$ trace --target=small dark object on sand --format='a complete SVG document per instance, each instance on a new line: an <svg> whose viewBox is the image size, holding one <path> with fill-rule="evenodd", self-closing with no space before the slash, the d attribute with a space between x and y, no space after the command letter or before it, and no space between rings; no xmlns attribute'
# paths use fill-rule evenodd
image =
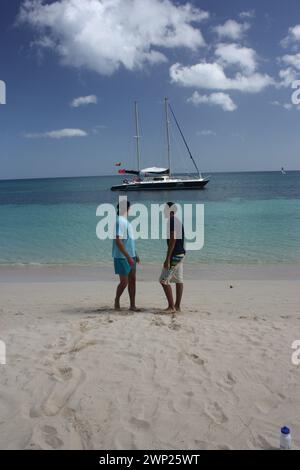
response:
<svg viewBox="0 0 300 470"><path fill-rule="evenodd" d="M230 285L230 289L234 288L232 287L234 286Z"/></svg>

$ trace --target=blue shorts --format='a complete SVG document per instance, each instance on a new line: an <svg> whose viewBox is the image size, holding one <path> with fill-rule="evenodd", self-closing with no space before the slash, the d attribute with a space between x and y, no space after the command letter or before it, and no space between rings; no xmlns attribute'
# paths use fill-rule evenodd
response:
<svg viewBox="0 0 300 470"><path fill-rule="evenodd" d="M127 259L125 258L114 258L114 266L115 274L127 276L131 271L136 269L136 257L133 257L134 263L135 264L131 267Z"/></svg>

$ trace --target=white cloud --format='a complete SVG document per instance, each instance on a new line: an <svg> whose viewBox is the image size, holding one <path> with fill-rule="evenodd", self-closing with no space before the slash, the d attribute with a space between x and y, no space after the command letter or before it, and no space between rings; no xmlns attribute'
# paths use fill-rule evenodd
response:
<svg viewBox="0 0 300 470"><path fill-rule="evenodd" d="M98 135L102 133L103 130L107 129L107 126L102 124L100 124L95 126L94 126L92 130L92 132L94 135Z"/></svg>
<svg viewBox="0 0 300 470"><path fill-rule="evenodd" d="M274 106L281 106L281 103L277 100L273 100L275 101L271 101L270 104Z"/></svg>
<svg viewBox="0 0 300 470"><path fill-rule="evenodd" d="M290 103L284 103L274 100L276 101L271 101L270 104L277 107L281 107L287 110L290 110L295 107ZM295 109L300 110L300 106L296 106Z"/></svg>
<svg viewBox="0 0 300 470"><path fill-rule="evenodd" d="M243 19L247 18L251 19L255 17L255 11L253 8L252 10L244 11L242 11L239 15L239 17Z"/></svg>
<svg viewBox="0 0 300 470"><path fill-rule="evenodd" d="M190 102L196 106L203 104L207 104L217 106L219 106L225 111L231 112L236 110L237 108L236 104L232 100L229 95L221 92L215 93L208 95L200 95L196 90L191 97L186 101Z"/></svg>
<svg viewBox="0 0 300 470"><path fill-rule="evenodd" d="M24 135L25 138L32 139L45 138L56 139L69 138L80 137L84 137L88 135L89 134L85 131L80 129L71 129L68 128L64 129L49 131L42 133L28 133Z"/></svg>
<svg viewBox="0 0 300 470"><path fill-rule="evenodd" d="M229 19L223 25L219 25L213 28L213 30L217 33L219 37L229 38L233 40L237 40L242 38L243 34L251 27L248 23L239 23L235 20Z"/></svg>
<svg viewBox="0 0 300 470"><path fill-rule="evenodd" d="M294 67L298 70L300 71L300 53L296 53L298 54L286 55L284 55L281 59L281 61L287 65L293 66Z"/></svg>
<svg viewBox="0 0 300 470"><path fill-rule="evenodd" d="M202 131L197 131L197 135L204 136L215 136L216 134L216 132L212 130L200 130Z"/></svg>
<svg viewBox="0 0 300 470"><path fill-rule="evenodd" d="M224 66L228 65L237 65L241 67L245 73L249 74L255 72L257 64L256 61L256 52L252 49L247 47L243 47L235 43L227 44L222 43L217 45L215 52L215 55L219 58L221 62Z"/></svg>
<svg viewBox="0 0 300 470"><path fill-rule="evenodd" d="M293 82L296 80L297 80L298 76L297 72L291 67L286 68L288 69L283 69L279 71L279 76L281 80L279 84L279 86L286 87L286 88L291 87Z"/></svg>
<svg viewBox="0 0 300 470"><path fill-rule="evenodd" d="M183 86L200 88L205 89L232 90L238 90L244 92L256 93L261 91L267 87L274 84L274 80L267 74L254 73L250 75L245 75L238 73L232 78L227 77L221 65L217 63L200 62L200 63L190 66L184 66L178 63L174 64L170 67L170 76L173 83L177 83Z"/></svg>
<svg viewBox="0 0 300 470"><path fill-rule="evenodd" d="M290 27L288 31L288 35L280 42L281 46L285 48L289 46L291 44L296 42L300 42L300 24L293 27Z"/></svg>
<svg viewBox="0 0 300 470"><path fill-rule="evenodd" d="M70 102L70 106L75 108L92 104L96 104L98 103L98 99L97 96L93 95L89 95L89 96L80 97L73 99L71 103Z"/></svg>
<svg viewBox="0 0 300 470"><path fill-rule="evenodd" d="M208 13L197 8L188 3L181 5L176 4L173 0L74 0L58 0L47 4L40 0L25 0L22 4L19 16L19 21L30 25L38 34L37 42L39 46L50 48L56 52L64 65L87 68L103 75L111 75L122 66L129 70L139 69L146 64L155 64L167 61L166 56L158 49L163 49L183 47L194 50L206 44L197 23L209 17Z"/></svg>

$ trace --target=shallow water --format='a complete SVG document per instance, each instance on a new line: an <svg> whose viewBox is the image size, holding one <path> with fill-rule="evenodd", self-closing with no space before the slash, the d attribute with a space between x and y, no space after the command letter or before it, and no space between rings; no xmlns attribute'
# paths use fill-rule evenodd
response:
<svg viewBox="0 0 300 470"><path fill-rule="evenodd" d="M203 203L205 212L205 244L202 250L188 253L188 262L219 263L233 264L240 263L253 263L268 264L300 262L300 172L290 172L284 176L279 172L261 172L259 173L223 173L213 174L207 188L202 191L168 191L129 193L129 199L133 202L144 202L148 208L151 202L162 203L168 200L176 202ZM96 236L96 226L99 220L96 216L96 210L99 204L108 202L117 203L118 194L110 191L110 187L119 182L120 177L66 178L5 181L0 181L0 264L84 264L91 265L110 262L111 258L111 240L99 241ZM138 251L144 261L150 263L162 258L165 249L165 240L137 240Z"/></svg>

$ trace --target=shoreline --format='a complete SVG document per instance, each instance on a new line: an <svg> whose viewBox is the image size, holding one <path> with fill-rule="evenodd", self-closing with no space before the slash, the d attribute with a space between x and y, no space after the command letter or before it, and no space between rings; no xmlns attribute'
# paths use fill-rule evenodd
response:
<svg viewBox="0 0 300 470"><path fill-rule="evenodd" d="M113 281L117 279L113 270L113 264L106 263L99 266L79 265L0 265L0 283L7 283L22 282L26 283L41 282L70 282ZM273 264L201 264L203 263L194 264L186 262L184 265L184 277L187 282L191 280L218 280L222 281L237 280L300 280L300 264L287 264L283 263ZM155 264L141 264L138 268L138 277L139 281L156 281L160 273L161 265L159 262Z"/></svg>

